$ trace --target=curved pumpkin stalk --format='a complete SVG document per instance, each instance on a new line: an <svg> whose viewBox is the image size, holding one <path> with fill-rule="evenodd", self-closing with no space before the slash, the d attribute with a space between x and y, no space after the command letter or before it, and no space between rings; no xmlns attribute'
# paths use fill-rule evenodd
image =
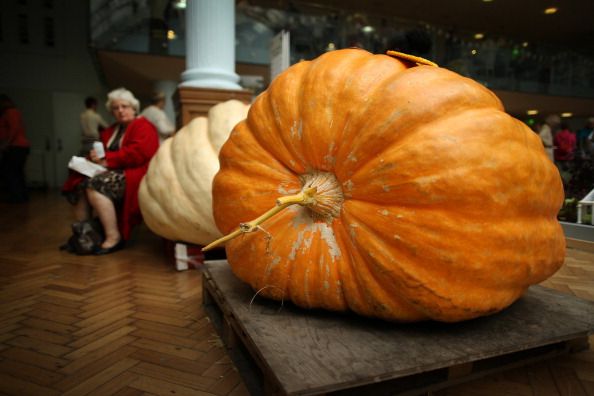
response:
<svg viewBox="0 0 594 396"><path fill-rule="evenodd" d="M438 64L424 58L399 52L398 51L388 50L386 53L387 55L404 60L415 63L418 65L427 65L431 66L438 67Z"/></svg>
<svg viewBox="0 0 594 396"><path fill-rule="evenodd" d="M222 237L214 241L203 248L202 251L208 251L215 247L219 246L236 237L244 233L249 233L255 231L259 225L289 206L297 204L299 205L306 206L313 204L315 201L315 195L317 192L317 187L312 187L302 190L299 194L285 196L281 197L276 200L276 206L266 212L257 218L251 221L243 223L240 223L239 227L229 234Z"/></svg>

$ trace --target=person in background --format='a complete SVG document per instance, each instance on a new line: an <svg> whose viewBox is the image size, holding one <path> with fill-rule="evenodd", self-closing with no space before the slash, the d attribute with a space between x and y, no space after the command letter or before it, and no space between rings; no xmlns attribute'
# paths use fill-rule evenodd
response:
<svg viewBox="0 0 594 396"><path fill-rule="evenodd" d="M552 115L547 116L544 123L543 123L538 132L540 138L551 161L554 161L553 149L554 139L554 134L558 127L561 121L559 116L555 114L550 114Z"/></svg>
<svg viewBox="0 0 594 396"><path fill-rule="evenodd" d="M566 123L560 123L560 130L554 135L554 156L555 162L561 170L566 170L569 168L569 164L574 158L574 153L576 146L576 135L571 131Z"/></svg>
<svg viewBox="0 0 594 396"><path fill-rule="evenodd" d="M107 168L106 171L89 178L77 173L72 174L64 184L62 191L74 208L75 217L79 221L91 219L91 208L96 212L105 232L105 239L95 254L109 254L123 247L124 241L129 239L132 226L139 223L142 218L138 201L138 192L141 180L148 170L149 163L159 146L158 134L154 126L143 117L137 117L139 102L132 93L123 87L109 92L106 106L113 115L116 122L101 132L100 138L105 147L105 157L100 158L93 148L89 153L90 160Z"/></svg>
<svg viewBox="0 0 594 396"><path fill-rule="evenodd" d="M591 158L594 154L594 149L593 145L594 141L594 117L590 117L586 125L581 129L577 131L576 135L578 155L580 159L586 159Z"/></svg>
<svg viewBox="0 0 594 396"><path fill-rule="evenodd" d="M98 141L100 131L108 127L108 123L97 112L97 100L93 97L87 97L84 102L86 109L80 114L80 122L82 130L80 155L85 156L88 154L92 147L93 142Z"/></svg>
<svg viewBox="0 0 594 396"><path fill-rule="evenodd" d="M175 132L175 126L169 119L163 110L165 106L165 96L163 92L159 92L154 94L151 100L151 105L145 108L141 114L143 116L149 120L156 128L159 135L159 142L161 143Z"/></svg>
<svg viewBox="0 0 594 396"><path fill-rule="evenodd" d="M8 194L6 200L11 203L20 203L28 201L28 194L25 175L25 166L27 157L30 151L30 143L26 137L25 128L21 113L7 95L1 94L0 97L0 176Z"/></svg>

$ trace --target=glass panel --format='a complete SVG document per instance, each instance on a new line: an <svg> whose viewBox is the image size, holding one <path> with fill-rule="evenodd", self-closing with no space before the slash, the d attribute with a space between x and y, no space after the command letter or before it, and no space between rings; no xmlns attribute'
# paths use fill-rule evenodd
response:
<svg viewBox="0 0 594 396"><path fill-rule="evenodd" d="M22 44L29 44L29 36L28 19L27 15L23 14L19 14L17 18L18 33L19 41Z"/></svg>
<svg viewBox="0 0 594 396"><path fill-rule="evenodd" d="M55 45L55 34L54 19L51 17L48 17L44 18L44 42L46 46L50 47L54 47Z"/></svg>

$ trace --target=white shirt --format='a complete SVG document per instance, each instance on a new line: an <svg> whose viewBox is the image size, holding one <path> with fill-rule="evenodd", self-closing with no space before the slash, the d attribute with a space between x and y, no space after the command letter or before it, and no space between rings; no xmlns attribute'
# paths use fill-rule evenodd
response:
<svg viewBox="0 0 594 396"><path fill-rule="evenodd" d="M539 135L547 153L547 154L552 161L554 160L553 140L553 136L551 128L548 124L544 124L539 131Z"/></svg>
<svg viewBox="0 0 594 396"><path fill-rule="evenodd" d="M80 119L82 131L82 136L83 140L99 140L99 126L106 128L108 125L106 121L104 121L100 114L98 114L95 110L88 108L80 115Z"/></svg>
<svg viewBox="0 0 594 396"><path fill-rule="evenodd" d="M145 108L141 114L143 116L151 122L156 128L159 135L159 140L161 144L167 137L172 135L175 131L175 127L173 124L168 118L165 112L156 106L152 105Z"/></svg>

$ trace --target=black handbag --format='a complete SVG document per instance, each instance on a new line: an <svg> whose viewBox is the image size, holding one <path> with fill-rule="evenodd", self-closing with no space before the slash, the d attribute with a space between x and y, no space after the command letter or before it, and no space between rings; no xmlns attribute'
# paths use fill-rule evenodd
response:
<svg viewBox="0 0 594 396"><path fill-rule="evenodd" d="M100 221L96 218L93 219L76 222L71 225L72 231L72 235L65 244L60 247L60 250L64 250L79 255L88 255L93 254L98 250L99 250L104 240L104 232Z"/></svg>

